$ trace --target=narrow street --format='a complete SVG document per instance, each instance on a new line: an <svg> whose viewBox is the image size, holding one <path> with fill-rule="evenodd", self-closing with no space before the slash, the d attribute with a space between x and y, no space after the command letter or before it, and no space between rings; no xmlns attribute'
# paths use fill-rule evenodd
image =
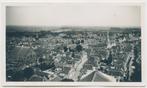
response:
<svg viewBox="0 0 147 88"><path fill-rule="evenodd" d="M83 66L88 59L87 56L87 52L82 51L84 52L82 52L82 56L80 60L81 61L79 61L76 63L75 64L71 69L69 72L69 78L74 80L75 81L79 80L78 79L78 77L80 73L80 71L83 67Z"/></svg>

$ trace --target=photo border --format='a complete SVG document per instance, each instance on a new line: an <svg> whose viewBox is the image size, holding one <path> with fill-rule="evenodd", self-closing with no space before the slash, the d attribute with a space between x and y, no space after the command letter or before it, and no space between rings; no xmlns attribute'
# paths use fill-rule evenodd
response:
<svg viewBox="0 0 147 88"><path fill-rule="evenodd" d="M1 77L0 77L2 82L2 86L10 87L11 86L29 86L36 87L41 86L58 87L88 87L86 86L93 87L98 87L96 86L103 87L133 87L131 86L138 87L142 87L146 86L145 83L146 82L145 75L145 57L144 46L145 39L144 41L145 36L144 21L145 16L144 15L144 6L145 6L144 2L111 2L105 1L104 2L97 0L99 1L92 1L88 0L84 1L65 1L67 0L59 1L40 1L38 0L38 2L36 1L20 1L16 0L16 2L14 2L7 0L8 1L3 1L1 4L1 20L2 18L1 27L1 31L0 29L1 36L0 34L1 40L1 45L0 45L2 50L1 51L0 55L2 59L1 58L0 64L2 65L1 68ZM142 73L142 82L6 82L6 49L5 51L6 43L5 44L6 36L6 7L9 6L34 6L50 4L51 3L55 3L53 4L60 3L82 3L80 4L89 3L95 3L103 5L116 5L116 3L119 7L119 5L128 6L140 6L141 8L141 58L142 56L141 60L142 64L141 62L142 68L141 67Z"/></svg>

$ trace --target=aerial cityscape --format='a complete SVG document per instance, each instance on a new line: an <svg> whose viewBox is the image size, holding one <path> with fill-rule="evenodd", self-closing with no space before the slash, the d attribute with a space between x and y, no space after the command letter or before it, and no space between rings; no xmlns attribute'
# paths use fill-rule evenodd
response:
<svg viewBox="0 0 147 88"><path fill-rule="evenodd" d="M55 82L142 82L141 64L141 28L137 28L129 27L131 28L107 27L100 27L94 26L90 27L82 26L72 26L52 27L16 26L7 26L6 29L6 81L37 81L44 82L42 81Z"/></svg>

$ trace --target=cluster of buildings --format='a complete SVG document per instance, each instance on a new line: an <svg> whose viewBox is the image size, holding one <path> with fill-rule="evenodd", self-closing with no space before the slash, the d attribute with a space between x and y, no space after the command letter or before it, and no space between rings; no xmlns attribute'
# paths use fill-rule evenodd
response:
<svg viewBox="0 0 147 88"><path fill-rule="evenodd" d="M123 31L117 32L111 32L111 30L106 30L104 31L75 31L53 32L48 32L44 34L46 35L40 36L41 32L34 32L34 36L26 36L25 33L21 37L13 36L9 37L9 35L7 35L6 46L6 54L7 54L6 58L7 64L6 62L7 68L7 80L9 81L13 80L13 75L8 73L11 70L23 70L29 67L33 69L34 73L30 78L24 80L39 81L113 81L107 79L110 75L113 80L118 81L135 81L133 80L132 80L132 76L135 71L134 70L136 65L133 65L134 61L137 64L141 64L141 60L140 62L141 56L140 54L141 50L141 45L138 45L141 43L140 32L126 32L128 31L122 32ZM137 46L137 55L135 54L134 56L134 47ZM109 75L104 78L103 76L101 77L97 77L103 75L101 74ZM131 56L131 61L130 59ZM137 68L140 69L142 68Z"/></svg>

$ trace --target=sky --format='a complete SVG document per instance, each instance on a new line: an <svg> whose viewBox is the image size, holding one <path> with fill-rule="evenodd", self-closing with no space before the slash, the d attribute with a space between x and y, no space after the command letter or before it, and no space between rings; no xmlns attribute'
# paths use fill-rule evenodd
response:
<svg viewBox="0 0 147 88"><path fill-rule="evenodd" d="M58 3L54 4L37 5L23 6L8 6L6 9L6 25L28 26L103 26L108 27L106 26L115 27L140 27L141 19L141 10L139 6L130 6L108 5L93 4L89 4L85 3L86 4L74 3Z"/></svg>

